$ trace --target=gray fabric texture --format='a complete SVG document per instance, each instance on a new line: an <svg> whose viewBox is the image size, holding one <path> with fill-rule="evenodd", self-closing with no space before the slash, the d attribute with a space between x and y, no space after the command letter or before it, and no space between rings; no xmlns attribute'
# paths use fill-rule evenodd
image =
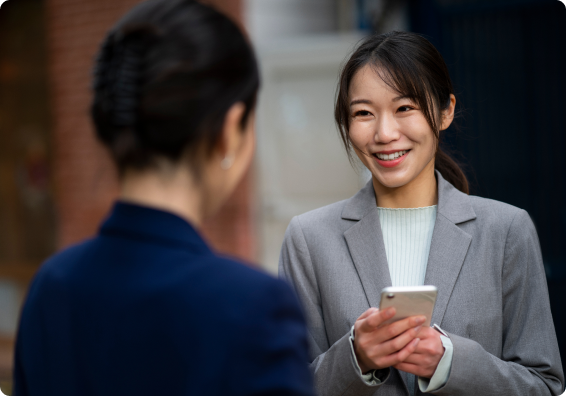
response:
<svg viewBox="0 0 566 396"><path fill-rule="evenodd" d="M438 296L432 319L447 332L454 346L451 372L445 385L431 393L441 395L483 396L558 395L563 391L564 378L548 298L548 292L537 233L529 216L524 210L496 201L467 195L457 190L437 172L438 190L438 208L424 284L438 287ZM391 283L373 186L371 181L352 198L294 217L287 230L280 257L280 275L291 283L304 307L309 325L311 366L318 392L321 396L346 395L407 396L406 375L393 368L380 371L382 383L372 386L365 383L355 366L349 345L349 332L357 317L370 307L379 307L380 291Z"/></svg>

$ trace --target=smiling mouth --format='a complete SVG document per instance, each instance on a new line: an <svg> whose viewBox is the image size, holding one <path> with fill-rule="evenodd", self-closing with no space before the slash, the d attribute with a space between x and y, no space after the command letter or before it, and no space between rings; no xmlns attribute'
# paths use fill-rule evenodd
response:
<svg viewBox="0 0 566 396"><path fill-rule="evenodd" d="M375 153L372 155L382 161L392 161L401 157L411 150L402 150L404 151L400 151L393 153L389 154Z"/></svg>

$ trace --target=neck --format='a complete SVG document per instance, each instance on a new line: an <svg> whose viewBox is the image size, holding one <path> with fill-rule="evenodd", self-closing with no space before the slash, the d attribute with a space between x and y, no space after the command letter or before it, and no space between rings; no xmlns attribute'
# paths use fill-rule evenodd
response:
<svg viewBox="0 0 566 396"><path fill-rule="evenodd" d="M198 229L202 223L202 208L205 201L202 189L198 186L189 170L182 169L135 171L131 170L126 171L121 181L120 200L171 212L183 218Z"/></svg>
<svg viewBox="0 0 566 396"><path fill-rule="evenodd" d="M373 177L373 185L376 195L376 203L378 207L393 208L415 208L436 205L438 201L437 183L434 171L434 161L431 161L416 178L404 185L399 187L385 187Z"/></svg>

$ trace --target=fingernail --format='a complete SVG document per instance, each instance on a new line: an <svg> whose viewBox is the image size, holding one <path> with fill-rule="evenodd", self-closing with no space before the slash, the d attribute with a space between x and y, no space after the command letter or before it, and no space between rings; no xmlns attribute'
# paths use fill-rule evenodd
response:
<svg viewBox="0 0 566 396"><path fill-rule="evenodd" d="M420 339L419 338L415 338L413 341L413 345L415 346L419 343Z"/></svg>
<svg viewBox="0 0 566 396"><path fill-rule="evenodd" d="M415 320L415 324L420 325L425 322L426 319L423 317L417 317Z"/></svg>
<svg viewBox="0 0 566 396"><path fill-rule="evenodd" d="M418 334L419 331L422 327L420 324L418 327L417 325L414 329Z"/></svg>
<svg viewBox="0 0 566 396"><path fill-rule="evenodd" d="M388 308L386 312L385 313L386 317L392 317L394 314L394 308Z"/></svg>

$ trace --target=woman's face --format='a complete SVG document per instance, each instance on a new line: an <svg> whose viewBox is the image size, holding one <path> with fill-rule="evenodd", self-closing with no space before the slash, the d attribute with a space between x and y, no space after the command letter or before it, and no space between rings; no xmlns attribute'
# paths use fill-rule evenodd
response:
<svg viewBox="0 0 566 396"><path fill-rule="evenodd" d="M366 65L355 74L350 84L349 92L350 104L350 138L356 152L361 161L372 173L374 181L387 188L401 187L419 178L425 169L433 173L436 147L436 138L424 115L415 103L401 95L386 84L382 80L370 66Z"/></svg>

